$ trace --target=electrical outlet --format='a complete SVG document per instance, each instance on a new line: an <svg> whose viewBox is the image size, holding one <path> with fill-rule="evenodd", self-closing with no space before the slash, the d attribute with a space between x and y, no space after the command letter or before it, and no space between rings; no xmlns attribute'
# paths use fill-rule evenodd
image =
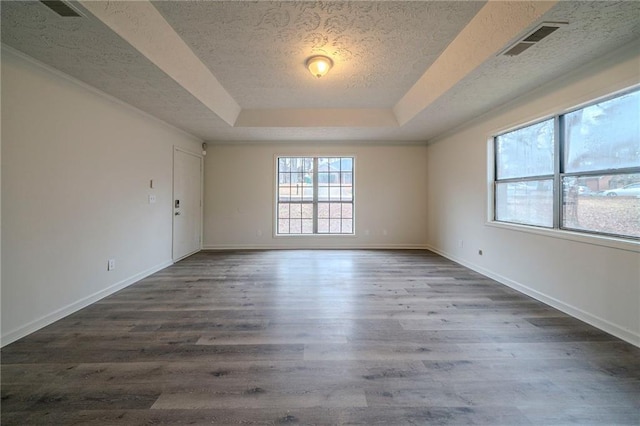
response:
<svg viewBox="0 0 640 426"><path fill-rule="evenodd" d="M109 259L108 261L107 270L110 271L114 270L115 268L115 259Z"/></svg>
<svg viewBox="0 0 640 426"><path fill-rule="evenodd" d="M151 193L148 197L149 204L153 204L156 203L156 195L152 194Z"/></svg>

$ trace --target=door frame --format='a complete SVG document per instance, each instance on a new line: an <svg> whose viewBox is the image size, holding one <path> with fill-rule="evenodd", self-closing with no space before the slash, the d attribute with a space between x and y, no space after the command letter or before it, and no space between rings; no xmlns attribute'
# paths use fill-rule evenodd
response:
<svg viewBox="0 0 640 426"><path fill-rule="evenodd" d="M174 145L172 155L172 194L170 206L171 208L172 230L172 243L171 250L172 262L175 263L197 252L202 250L203 240L203 232L204 194L204 157L200 152L196 152ZM190 253L184 255L178 258L175 257L174 249L175 235L175 217L174 213L175 191L175 164L176 152L179 152L199 158L200 168L200 177L199 181L200 185L200 224L199 246L198 249Z"/></svg>

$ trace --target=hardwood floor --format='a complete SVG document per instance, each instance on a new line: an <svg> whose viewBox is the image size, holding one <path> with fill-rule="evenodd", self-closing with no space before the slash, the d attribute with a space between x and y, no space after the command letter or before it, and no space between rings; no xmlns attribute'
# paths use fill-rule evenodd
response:
<svg viewBox="0 0 640 426"><path fill-rule="evenodd" d="M2 349L1 420L3 425L50 424L363 424L367 425L464 424L511 425L538 424L640 424L640 349L635 347L437 255L422 251L293 251L201 252Z"/></svg>

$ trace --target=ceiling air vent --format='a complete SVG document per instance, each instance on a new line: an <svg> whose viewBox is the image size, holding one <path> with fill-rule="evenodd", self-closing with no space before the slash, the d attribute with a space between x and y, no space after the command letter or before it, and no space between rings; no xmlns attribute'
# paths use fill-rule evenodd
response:
<svg viewBox="0 0 640 426"><path fill-rule="evenodd" d="M48 1L44 0L41 0L41 3L48 7L60 16L65 17L81 17L82 15L78 12L66 2L59 0L52 0Z"/></svg>
<svg viewBox="0 0 640 426"><path fill-rule="evenodd" d="M498 55L512 56L516 56L520 54L543 39L547 37L557 30L562 26L568 23L556 22L546 22L541 24L534 30L526 36L512 44Z"/></svg>

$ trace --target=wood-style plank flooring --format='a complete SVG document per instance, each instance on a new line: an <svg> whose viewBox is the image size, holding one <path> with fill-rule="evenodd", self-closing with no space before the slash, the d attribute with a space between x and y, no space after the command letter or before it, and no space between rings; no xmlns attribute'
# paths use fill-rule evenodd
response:
<svg viewBox="0 0 640 426"><path fill-rule="evenodd" d="M2 349L1 425L142 424L324 424L402 425L431 424L541 425L640 424L640 349L454 263L427 251L287 251L201 252Z"/></svg>

